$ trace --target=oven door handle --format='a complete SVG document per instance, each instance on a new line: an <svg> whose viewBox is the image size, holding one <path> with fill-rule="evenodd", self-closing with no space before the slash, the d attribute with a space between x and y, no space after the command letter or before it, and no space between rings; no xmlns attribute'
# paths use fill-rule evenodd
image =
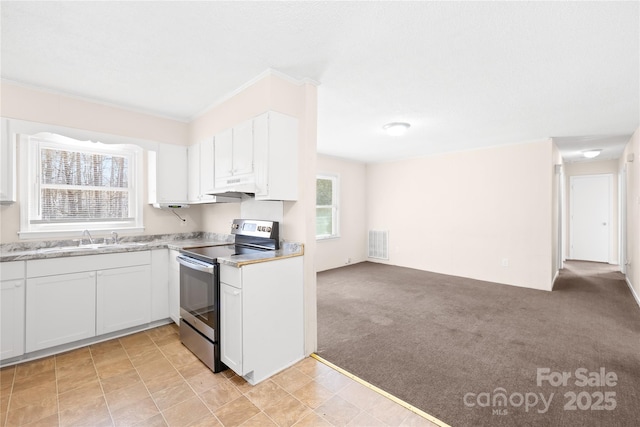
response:
<svg viewBox="0 0 640 427"><path fill-rule="evenodd" d="M194 270L210 274L214 274L214 265L210 264L202 263L187 257L181 255L177 255L176 259L178 263L188 268L194 269Z"/></svg>

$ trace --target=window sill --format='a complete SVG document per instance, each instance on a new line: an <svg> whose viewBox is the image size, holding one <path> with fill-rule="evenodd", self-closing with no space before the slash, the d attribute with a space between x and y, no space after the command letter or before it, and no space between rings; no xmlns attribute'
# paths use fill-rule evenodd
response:
<svg viewBox="0 0 640 427"><path fill-rule="evenodd" d="M316 237L316 241L320 241L335 240L340 238L340 235L332 235L328 236L318 236Z"/></svg>

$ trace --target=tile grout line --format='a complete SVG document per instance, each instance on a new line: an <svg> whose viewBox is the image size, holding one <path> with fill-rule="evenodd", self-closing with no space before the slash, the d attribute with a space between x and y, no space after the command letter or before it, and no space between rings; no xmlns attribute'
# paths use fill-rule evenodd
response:
<svg viewBox="0 0 640 427"><path fill-rule="evenodd" d="M106 397L98 369L93 356L93 351L91 350L91 346L88 346L88 348L92 363L102 392L102 396L105 402L111 421L112 426L115 426L115 421ZM59 427L63 427L60 422Z"/></svg>
<svg viewBox="0 0 640 427"><path fill-rule="evenodd" d="M303 402L300 402L304 405L310 409L312 413L318 415L322 419L332 426L336 427L336 424L335 424L321 414L315 411L318 408L314 408L308 405ZM311 379L311 381L297 389L298 390L304 387L311 382L315 382L317 378L312 377L308 375ZM305 416L295 422L291 427L295 427L295 426L300 424L300 422L307 416ZM337 395L337 392L332 392L332 397ZM299 401L301 400L297 399L298 398L291 393L290 394ZM306 375L305 373L296 368L299 371L303 374ZM295 366L291 366L291 368ZM319 407L323 405L319 405ZM288 392L287 390L284 391Z"/></svg>
<svg viewBox="0 0 640 427"><path fill-rule="evenodd" d="M202 399L199 393L196 392L196 391L189 382L183 375L180 371L167 356L162 349L156 343L153 339L152 340L169 363L172 366L193 392L201 403L204 405L211 414L220 424L224 426L221 420L217 417L213 411ZM236 385L232 383L230 384L237 389ZM244 395L239 389L237 390L243 395ZM183 345L179 338L180 345ZM226 380L230 382L228 378L225 377ZM182 403L182 402L172 406L172 407ZM168 421L166 425L169 425Z"/></svg>
<svg viewBox="0 0 640 427"><path fill-rule="evenodd" d="M140 374L137 367L133 363L126 347L122 343L119 338L118 340L126 354L129 361L132 365L142 384L145 388L151 399L158 410L158 412L167 426L171 427L168 421L165 417L162 410L161 411L157 403L152 394L148 388L147 385ZM153 344L166 359L166 356L161 349L157 344L155 340L147 334L147 330L142 332L151 340Z"/></svg>
<svg viewBox="0 0 640 427"><path fill-rule="evenodd" d="M309 356L313 358L348 377L366 387L398 404L431 422L441 427L451 427L446 423L406 402L368 382L347 371L317 355L316 353L313 353Z"/></svg>
<svg viewBox="0 0 640 427"><path fill-rule="evenodd" d="M8 419L9 411L13 394L13 389L15 384L16 376L17 369L15 365L14 365L12 369L14 370L8 399L6 412L4 415L4 426L8 426Z"/></svg>
<svg viewBox="0 0 640 427"><path fill-rule="evenodd" d="M57 412L58 426L60 427L61 425L61 415L59 399L59 395L58 378L57 359L57 355L54 355L54 369L56 388L56 404Z"/></svg>

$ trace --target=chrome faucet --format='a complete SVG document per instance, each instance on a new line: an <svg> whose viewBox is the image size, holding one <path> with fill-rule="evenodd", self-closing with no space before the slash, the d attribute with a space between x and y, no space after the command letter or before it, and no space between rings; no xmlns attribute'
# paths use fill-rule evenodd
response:
<svg viewBox="0 0 640 427"><path fill-rule="evenodd" d="M94 241L89 231L90 230L85 229L82 234L83 238L86 234L88 236L90 244L94 244Z"/></svg>
<svg viewBox="0 0 640 427"><path fill-rule="evenodd" d="M111 232L113 244L118 244L118 233L114 231Z"/></svg>

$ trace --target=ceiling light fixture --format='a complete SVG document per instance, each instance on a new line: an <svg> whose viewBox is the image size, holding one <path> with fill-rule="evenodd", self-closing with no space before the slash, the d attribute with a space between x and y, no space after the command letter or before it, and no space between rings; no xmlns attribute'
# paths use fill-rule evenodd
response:
<svg viewBox="0 0 640 427"><path fill-rule="evenodd" d="M400 136L406 133L406 132L410 126L410 124L409 123L399 122L393 122L387 124L383 126L383 129L391 136Z"/></svg>
<svg viewBox="0 0 640 427"><path fill-rule="evenodd" d="M594 149L590 150L587 150L582 152L583 156L586 158L594 158L600 155L602 149Z"/></svg>

